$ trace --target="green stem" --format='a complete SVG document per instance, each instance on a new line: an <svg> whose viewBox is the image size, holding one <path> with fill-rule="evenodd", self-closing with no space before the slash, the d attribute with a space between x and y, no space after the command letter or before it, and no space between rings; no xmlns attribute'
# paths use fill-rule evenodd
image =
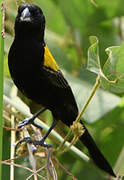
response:
<svg viewBox="0 0 124 180"><path fill-rule="evenodd" d="M4 42L3 38L1 34L3 29L2 30L3 24L2 26L3 22L3 14L1 10L1 7L0 9L0 159L2 162L2 147L3 131L3 127L2 129L3 123L3 113L2 115L3 111L3 66L4 50ZM2 166L0 163L0 180L2 180ZM2 0L0 0L0 4L2 4Z"/></svg>
<svg viewBox="0 0 124 180"><path fill-rule="evenodd" d="M59 151L62 152L64 148L64 146L66 142L69 138L71 136L72 130L70 129L68 133L65 137L64 140L59 146L56 150L58 153Z"/></svg>
<svg viewBox="0 0 124 180"><path fill-rule="evenodd" d="M100 85L100 76L98 75L96 79L96 81L94 85L90 95L83 107L81 111L77 117L75 121L75 122L79 122L86 109L90 102L92 98L96 92ZM72 132L71 128L68 133L65 137L64 140L57 149L58 152L60 149L60 152L63 148L65 143L68 139L70 136ZM72 143L71 144L72 146Z"/></svg>
<svg viewBox="0 0 124 180"><path fill-rule="evenodd" d="M63 149L65 150L61 151L64 152L68 151L71 147L73 145L77 142L78 138L78 136L74 136L69 146Z"/></svg>
<svg viewBox="0 0 124 180"><path fill-rule="evenodd" d="M78 122L79 122L86 109L90 102L96 92L100 85L100 76L98 75L96 79L96 81L94 85L90 95L83 107L81 111L77 117L75 121Z"/></svg>
<svg viewBox="0 0 124 180"><path fill-rule="evenodd" d="M16 110L17 110L22 114L27 117L32 117L32 114L29 112L29 108L25 105L24 104L21 100L17 102L15 97L13 100L11 97L11 99L4 95L3 100L4 98L4 103L7 104L8 104L16 108ZM75 146L71 146L70 151L75 155L76 155L77 158L82 159L88 162L89 161L89 157L82 152L77 148ZM56 132L53 130L52 129L51 136L54 137L58 142L62 143L60 142L63 142L63 138ZM35 119L35 123L41 126L46 131L48 131L49 127L47 125L37 118ZM67 142L66 141L65 146L69 147L68 146L71 144Z"/></svg>

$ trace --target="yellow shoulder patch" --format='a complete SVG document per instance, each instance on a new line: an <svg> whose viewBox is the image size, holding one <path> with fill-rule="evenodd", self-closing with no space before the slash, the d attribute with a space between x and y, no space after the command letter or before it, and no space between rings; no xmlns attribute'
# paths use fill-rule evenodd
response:
<svg viewBox="0 0 124 180"><path fill-rule="evenodd" d="M44 66L45 66L49 67L55 71L58 71L59 69L58 65L57 64L50 51L48 48L48 46L45 46L44 49L45 49L44 56Z"/></svg>

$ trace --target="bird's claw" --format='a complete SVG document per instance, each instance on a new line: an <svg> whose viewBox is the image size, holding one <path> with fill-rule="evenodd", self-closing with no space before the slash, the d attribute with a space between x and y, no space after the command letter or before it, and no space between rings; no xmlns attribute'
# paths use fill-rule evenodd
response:
<svg viewBox="0 0 124 180"><path fill-rule="evenodd" d="M18 142L16 145L16 147L20 144L24 142L29 143L31 143L35 145L35 146L38 145L48 148L52 147L52 145L50 144L46 144L43 138L42 139L38 141L39 140L34 140L29 137L26 137L24 138L19 141Z"/></svg>
<svg viewBox="0 0 124 180"><path fill-rule="evenodd" d="M32 123L32 119L30 118L31 119L26 119L21 122L18 126L19 129L26 125L31 124Z"/></svg>

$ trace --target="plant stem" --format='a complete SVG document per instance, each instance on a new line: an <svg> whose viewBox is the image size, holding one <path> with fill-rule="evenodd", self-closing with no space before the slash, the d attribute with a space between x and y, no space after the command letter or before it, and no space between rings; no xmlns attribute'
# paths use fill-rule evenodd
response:
<svg viewBox="0 0 124 180"><path fill-rule="evenodd" d="M11 99L4 95L4 103L7 104L8 104L16 108L16 110L17 110L22 114L27 117L32 117L32 115L29 111L29 109L20 99L20 103L16 101L15 97L14 99ZM75 155L76 155L77 158L82 159L88 162L89 161L89 157L82 152L77 148L75 146L71 146L70 151ZM63 142L63 138L56 132L53 129L51 132L51 136L58 140L58 142L61 142L59 143ZM41 126L42 126L45 131L48 131L49 127L47 125L37 118L35 119L35 123L36 123ZM65 145L66 146L68 147L70 144L69 142L66 142Z"/></svg>
<svg viewBox="0 0 124 180"><path fill-rule="evenodd" d="M16 139L16 135L15 131L11 131L11 150L10 159L14 159L15 149L16 148L12 145L15 143ZM10 167L10 180L14 180L14 167L12 164ZM15 119L14 115L11 115L11 128L13 128L14 130L15 126ZM10 161L13 163L14 163L14 160ZM14 112L14 107L13 110Z"/></svg>
<svg viewBox="0 0 124 180"><path fill-rule="evenodd" d="M2 162L2 147L3 149L2 145L3 133L3 127L2 129L3 123L3 113L2 115L3 111L3 66L4 50L4 41L2 36L3 26L3 14L1 9L2 1L3 0L0 0L0 159ZM0 164L0 180L2 180L2 164Z"/></svg>
<svg viewBox="0 0 124 180"><path fill-rule="evenodd" d="M96 81L94 85L90 95L83 107L81 111L77 117L75 121L78 122L79 122L86 109L89 104L91 100L95 94L100 85L100 75L98 75L96 79Z"/></svg>
<svg viewBox="0 0 124 180"><path fill-rule="evenodd" d="M90 95L83 107L81 111L77 117L75 121L78 122L79 122L86 109L90 102L96 92L100 85L100 75L98 75L96 79L96 81L94 85ZM60 152L63 148L65 143L68 139L70 136L72 132L71 128L68 133L65 137L64 140L60 145L57 150L58 152L60 149ZM72 146L72 143L71 144Z"/></svg>
<svg viewBox="0 0 124 180"><path fill-rule="evenodd" d="M36 172L36 161L35 157L33 153L34 145L32 144L27 143L28 150L29 154L29 159L31 167L32 165L32 170ZM27 129L26 130L26 126L23 131L24 133L24 137L30 137L30 135ZM35 173L34 176L33 180L34 178L34 180L38 180L37 173Z"/></svg>

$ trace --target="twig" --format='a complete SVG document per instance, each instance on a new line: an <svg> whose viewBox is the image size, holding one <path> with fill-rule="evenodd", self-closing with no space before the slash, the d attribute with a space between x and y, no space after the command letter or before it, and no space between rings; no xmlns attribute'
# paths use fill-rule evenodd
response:
<svg viewBox="0 0 124 180"><path fill-rule="evenodd" d="M77 117L75 121L78 122L79 122L86 109L89 104L91 100L95 94L100 85L100 75L98 75L96 79L96 81L95 85L94 85L90 95L83 107L81 111Z"/></svg>
<svg viewBox="0 0 124 180"><path fill-rule="evenodd" d="M5 36L5 2L2 2L1 8L2 7L1 9L3 13L1 14L3 14L2 17L2 29L1 33L4 40Z"/></svg>
<svg viewBox="0 0 124 180"><path fill-rule="evenodd" d="M15 99L11 99L8 97L4 95L3 98L4 101L2 101L6 104L8 104L16 108L16 110L17 110L26 117L32 117L32 115L29 111L29 110L25 104L22 106L19 105L19 103L17 103ZM89 161L89 157L86 155L84 153L74 146L70 146L72 147L70 149L72 153L77 155L77 158L82 159L88 162ZM47 125L37 118L36 117L35 123L36 123L41 126L42 126L45 131L46 131L50 128ZM55 138L60 142L63 142L63 139L56 131L52 130L51 135ZM69 146L70 144L71 143L67 142L66 141L65 146ZM22 103L21 99L20 102L21 103Z"/></svg>
<svg viewBox="0 0 124 180"><path fill-rule="evenodd" d="M75 144L77 141L79 137L78 136L74 136L69 146L64 148L65 149L61 152L65 152L69 150L71 146Z"/></svg>
<svg viewBox="0 0 124 180"><path fill-rule="evenodd" d="M28 152L25 153L22 155L17 156L12 159L9 159L3 161L5 162L10 162L14 160L18 159L28 154L26 153Z"/></svg>
<svg viewBox="0 0 124 180"><path fill-rule="evenodd" d="M29 168L25 166L18 164L8 162L4 161L0 161L1 164L10 165L12 165L16 167L22 168L31 172L31 174L32 172L34 176L37 172L32 170L32 169ZM45 178L38 174L36 175L44 179L45 180L47 180Z"/></svg>
<svg viewBox="0 0 124 180"><path fill-rule="evenodd" d="M2 127L8 131L12 131L16 132L17 131L21 131L23 129L18 129L12 128L5 126Z"/></svg>
<svg viewBox="0 0 124 180"><path fill-rule="evenodd" d="M46 165L36 171L37 173L46 168ZM30 179L33 175L32 173L26 180Z"/></svg>
<svg viewBox="0 0 124 180"><path fill-rule="evenodd" d="M47 179L49 177L49 173L50 175L53 179L53 180L57 180L58 178L57 177L57 173L52 161L51 157L52 149L50 148L48 149L47 150ZM50 169L51 166L51 171Z"/></svg>
<svg viewBox="0 0 124 180"><path fill-rule="evenodd" d="M27 143L27 145L29 153L29 160L33 170L34 171L36 172L36 160L33 154L34 145L32 144ZM23 132L24 132L24 136L27 137L29 137L30 136L26 128L27 127L24 127ZM37 174L38 173L34 174L34 180L37 180Z"/></svg>
<svg viewBox="0 0 124 180"><path fill-rule="evenodd" d="M15 159L10 159L2 161L0 161L1 164L9 165L13 166L12 165L17 167L25 169L33 173L29 176L31 177L36 174L37 174L37 176L41 177L43 180L46 180L44 177L38 174L36 173L38 172L45 168L46 166L43 167L36 171L34 171L31 169L25 166L18 164L16 164L9 161L11 161L19 158L23 156L24 155L21 155L14 158Z"/></svg>
<svg viewBox="0 0 124 180"><path fill-rule="evenodd" d="M98 6L94 0L90 0L93 5L97 7L98 7Z"/></svg>
<svg viewBox="0 0 124 180"><path fill-rule="evenodd" d="M58 180L58 178L56 170L54 165L51 159L50 162L53 174L53 180Z"/></svg>
<svg viewBox="0 0 124 180"><path fill-rule="evenodd" d="M67 175L72 177L73 180L77 180L77 178L72 175L60 162L54 157L53 160L65 171Z"/></svg>
<svg viewBox="0 0 124 180"><path fill-rule="evenodd" d="M15 147L12 145L14 144L16 140L15 131L11 131L11 152L10 159L11 157L11 162L14 162L14 160L12 160L14 157L15 151ZM10 167L10 180L14 180L14 167L12 164ZM15 126L15 118L12 114L11 119L11 128L14 128ZM14 109L13 108L13 110L14 110Z"/></svg>
<svg viewBox="0 0 124 180"><path fill-rule="evenodd" d="M54 179L52 180L57 180L57 174L54 166L51 159L52 148L46 148L47 162L46 169L47 179L49 179L49 175ZM41 133L39 129L33 126L32 127L35 133L35 139L40 140L42 137ZM51 170L50 168L51 166Z"/></svg>

